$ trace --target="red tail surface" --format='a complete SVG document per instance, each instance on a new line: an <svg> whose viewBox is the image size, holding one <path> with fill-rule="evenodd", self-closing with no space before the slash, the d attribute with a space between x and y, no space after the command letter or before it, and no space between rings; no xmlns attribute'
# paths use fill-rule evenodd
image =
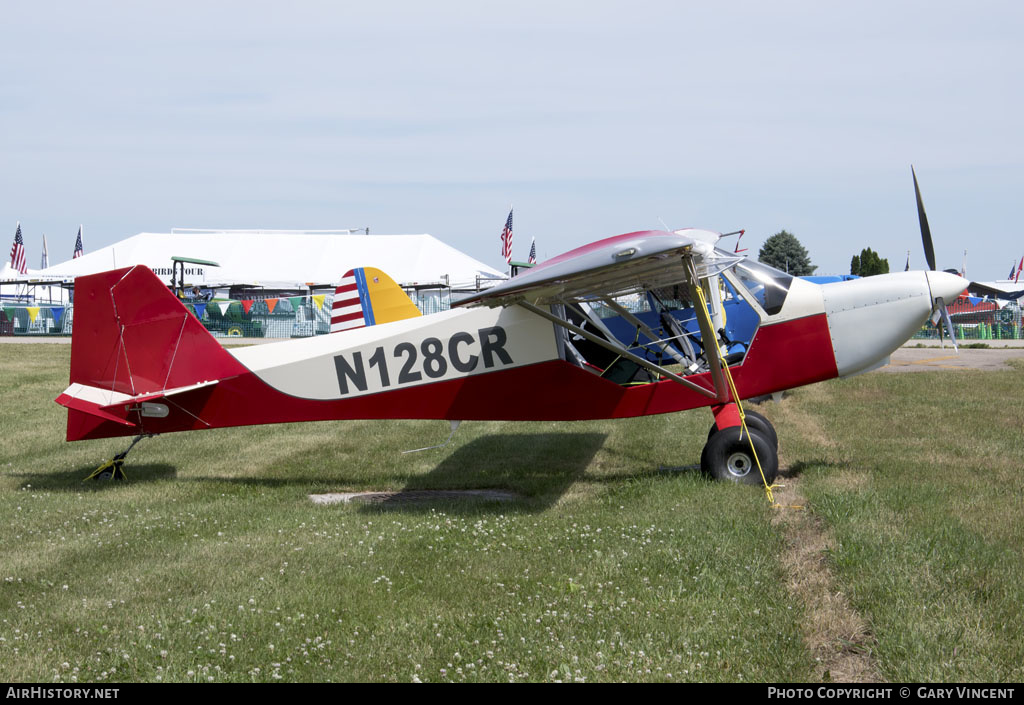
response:
<svg viewBox="0 0 1024 705"><path fill-rule="evenodd" d="M245 368L234 359L151 270L142 265L78 278L75 284L74 315L69 388L56 401L69 408L67 440L146 432L141 404L191 391L244 372ZM110 433L110 424L122 426L117 433Z"/></svg>

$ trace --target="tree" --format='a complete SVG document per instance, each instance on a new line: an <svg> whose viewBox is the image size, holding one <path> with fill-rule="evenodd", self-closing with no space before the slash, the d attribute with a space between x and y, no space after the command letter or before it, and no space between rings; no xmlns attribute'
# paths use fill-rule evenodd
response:
<svg viewBox="0 0 1024 705"><path fill-rule="evenodd" d="M818 268L811 264L808 252L794 235L783 230L768 238L760 250L758 257L759 261L786 272L794 276L806 276L811 274Z"/></svg>
<svg viewBox="0 0 1024 705"><path fill-rule="evenodd" d="M858 275L863 277L887 273L889 272L889 264L887 259L883 259L870 248L864 248L860 255L853 256L851 263L851 274Z"/></svg>

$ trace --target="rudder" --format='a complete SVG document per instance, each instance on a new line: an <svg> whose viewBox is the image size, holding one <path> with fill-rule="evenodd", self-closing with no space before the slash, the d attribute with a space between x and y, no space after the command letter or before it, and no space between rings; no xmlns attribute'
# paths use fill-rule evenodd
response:
<svg viewBox="0 0 1024 705"><path fill-rule="evenodd" d="M69 408L68 440L85 437L96 424L112 424L110 405L127 397L136 398L226 378L245 372L245 368L224 348L151 270L143 265L76 278L74 299L75 315L71 346L70 387L56 401ZM134 425L126 418L124 424L129 427L117 435L129 434Z"/></svg>

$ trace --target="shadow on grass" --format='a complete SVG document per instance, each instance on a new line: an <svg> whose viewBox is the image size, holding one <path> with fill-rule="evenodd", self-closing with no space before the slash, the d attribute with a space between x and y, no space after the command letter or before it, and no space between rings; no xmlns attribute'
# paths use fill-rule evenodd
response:
<svg viewBox="0 0 1024 705"><path fill-rule="evenodd" d="M78 492L89 491L100 491L126 485L125 481L106 479L85 480L97 468L94 466L83 466L75 469L56 472L31 472L11 473L10 476L23 479L23 487L30 485L32 489ZM177 467L164 463L147 463L135 464L127 463L125 467L127 483L135 484L176 478Z"/></svg>
<svg viewBox="0 0 1024 705"><path fill-rule="evenodd" d="M779 476L786 478L795 478L800 477L806 471L818 469L836 469L848 467L848 462L843 462L820 459L815 460L801 461L792 464L787 467L780 467Z"/></svg>
<svg viewBox="0 0 1024 705"><path fill-rule="evenodd" d="M539 434L500 434L479 438L457 449L427 474L410 478L396 498L361 506L360 511L377 512L382 511L425 512L442 506L448 511L540 511L554 504L572 484L584 476L594 457L604 443L607 433L543 433ZM432 490L502 490L520 495L523 499L512 501L497 501L470 497L458 500L443 494L437 501L423 500L412 502L402 500L401 493L428 492Z"/></svg>

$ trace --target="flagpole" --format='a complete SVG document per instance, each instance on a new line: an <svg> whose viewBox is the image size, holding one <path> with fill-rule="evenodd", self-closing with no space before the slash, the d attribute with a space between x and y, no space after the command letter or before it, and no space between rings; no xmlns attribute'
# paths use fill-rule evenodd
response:
<svg viewBox="0 0 1024 705"><path fill-rule="evenodd" d="M48 260L47 243L45 233L42 234L43 242L41 265L41 269L45 269L48 268ZM50 302L52 302L52 287L48 285L47 288L47 297Z"/></svg>
<svg viewBox="0 0 1024 705"><path fill-rule="evenodd" d="M507 262L507 275L510 279L512 275L511 254L512 249L511 247L511 243L513 235L514 227L509 229L509 258ZM510 217L514 209L512 204L510 201Z"/></svg>

